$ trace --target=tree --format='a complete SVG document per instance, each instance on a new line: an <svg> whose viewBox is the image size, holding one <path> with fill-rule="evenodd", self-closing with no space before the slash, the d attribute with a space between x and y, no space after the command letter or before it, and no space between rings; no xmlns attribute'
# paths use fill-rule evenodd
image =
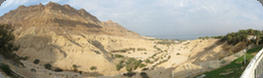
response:
<svg viewBox="0 0 263 78"><path fill-rule="evenodd" d="M13 30L10 25L5 25L1 24L0 27L0 53L5 57L3 58L10 59L18 59L18 58L15 53L12 53L17 50L18 50L18 47L14 45L14 41L15 37L13 34Z"/></svg>
<svg viewBox="0 0 263 78"><path fill-rule="evenodd" d="M49 70L51 70L52 69L52 65L50 64L45 64L44 67Z"/></svg>
<svg viewBox="0 0 263 78"><path fill-rule="evenodd" d="M80 67L80 66L73 64L72 66L74 71L77 72L79 67Z"/></svg>
<svg viewBox="0 0 263 78"><path fill-rule="evenodd" d="M97 67L96 66L92 66L91 68L90 66L90 70L97 70Z"/></svg>

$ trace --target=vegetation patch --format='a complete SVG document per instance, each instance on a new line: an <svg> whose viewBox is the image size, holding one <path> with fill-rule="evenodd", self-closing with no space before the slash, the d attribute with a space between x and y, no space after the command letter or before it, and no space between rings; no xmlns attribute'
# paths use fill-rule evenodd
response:
<svg viewBox="0 0 263 78"><path fill-rule="evenodd" d="M78 72L78 68L81 67L75 64L73 64L72 67L73 67L73 71Z"/></svg>
<svg viewBox="0 0 263 78"><path fill-rule="evenodd" d="M142 63L142 60L137 60L134 58L128 58L125 60L123 60L119 62L120 63L116 65L116 69L119 70L120 70L125 67L128 72L132 72L132 71L137 69L138 68L142 68L146 66L146 65Z"/></svg>
<svg viewBox="0 0 263 78"><path fill-rule="evenodd" d="M15 61L15 63L22 64L20 61L19 55L18 57L14 52L18 50L19 48L19 46L14 45L14 41L15 37L13 34L13 29L10 27L13 27L9 25L5 25L1 24L0 27L0 54L4 56L4 58L9 59L13 61Z"/></svg>
<svg viewBox="0 0 263 78"><path fill-rule="evenodd" d="M36 69L32 68L31 71L32 72L36 72Z"/></svg>
<svg viewBox="0 0 263 78"><path fill-rule="evenodd" d="M155 45L152 47L154 48L158 51L161 51L162 53L162 49L161 49Z"/></svg>
<svg viewBox="0 0 263 78"><path fill-rule="evenodd" d="M90 70L97 70L97 67L96 66L92 66L91 65Z"/></svg>
<svg viewBox="0 0 263 78"><path fill-rule="evenodd" d="M50 64L45 64L44 67L49 70L51 70L52 69L52 65Z"/></svg>
<svg viewBox="0 0 263 78"><path fill-rule="evenodd" d="M118 52L125 53L129 51L131 51L135 52L136 49L134 48L129 48L125 49L117 50L110 51L114 53Z"/></svg>
<svg viewBox="0 0 263 78"><path fill-rule="evenodd" d="M35 64L39 64L40 62L40 60L38 59L36 59L32 62Z"/></svg>
<svg viewBox="0 0 263 78"><path fill-rule="evenodd" d="M211 38L217 39L221 39L225 36L206 36L204 37L200 37L197 39L202 39L203 40Z"/></svg>
<svg viewBox="0 0 263 78"><path fill-rule="evenodd" d="M148 78L150 77L146 74L148 73L142 72L141 71L140 76L143 78Z"/></svg>
<svg viewBox="0 0 263 78"><path fill-rule="evenodd" d="M101 54L100 51L95 50L93 51L97 54Z"/></svg>
<svg viewBox="0 0 263 78"><path fill-rule="evenodd" d="M57 72L62 72L64 71L60 68L55 68L54 71Z"/></svg>
<svg viewBox="0 0 263 78"><path fill-rule="evenodd" d="M258 45L261 43L262 43L263 32L258 30L249 29L247 30L241 30L237 32L233 32L228 34L221 39L221 41L225 41L229 44L235 45L236 44L240 42L245 42L249 44L252 43L254 43Z"/></svg>
<svg viewBox="0 0 263 78"><path fill-rule="evenodd" d="M163 63L168 61L171 57L172 56L168 56L168 58L157 63L158 64L153 65L153 69L154 68L159 65Z"/></svg>
<svg viewBox="0 0 263 78"><path fill-rule="evenodd" d="M115 54L114 57L117 58L124 58L124 56L119 54Z"/></svg>
<svg viewBox="0 0 263 78"><path fill-rule="evenodd" d="M161 40L157 42L155 43L157 44L166 45L170 46L169 45L175 44L175 41L173 40Z"/></svg>
<svg viewBox="0 0 263 78"><path fill-rule="evenodd" d="M252 58L255 56L252 54L261 50L262 46L258 46L256 47L255 47L251 49L249 49L245 55L240 57L229 64L218 69L208 72L204 73L206 76L203 78L239 78ZM245 60L244 59L243 57L246 56L247 59ZM244 64L244 60L245 62L246 60L246 64Z"/></svg>
<svg viewBox="0 0 263 78"><path fill-rule="evenodd" d="M137 51L147 51L147 49L143 48L137 48Z"/></svg>
<svg viewBox="0 0 263 78"><path fill-rule="evenodd" d="M153 62L148 59L147 60L146 58L145 63L149 63L152 64Z"/></svg>
<svg viewBox="0 0 263 78"><path fill-rule="evenodd" d="M130 72L137 69L139 67L143 67L146 65L142 64L142 61L141 60L137 60L134 58L130 58L126 61L125 65L126 63L126 70Z"/></svg>
<svg viewBox="0 0 263 78"><path fill-rule="evenodd" d="M20 78L20 76L18 75L10 69L10 67L6 64L0 63L0 69L7 75L13 78Z"/></svg>
<svg viewBox="0 0 263 78"><path fill-rule="evenodd" d="M129 77L131 77L137 74L134 72L127 72L129 73L125 73L122 75Z"/></svg>
<svg viewBox="0 0 263 78"><path fill-rule="evenodd" d="M120 63L116 65L116 68L118 71L124 67L124 61L123 60L119 62Z"/></svg>

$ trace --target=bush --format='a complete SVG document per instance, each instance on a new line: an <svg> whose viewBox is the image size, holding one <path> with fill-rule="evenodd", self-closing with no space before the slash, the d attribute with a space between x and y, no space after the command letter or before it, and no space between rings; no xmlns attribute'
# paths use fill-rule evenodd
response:
<svg viewBox="0 0 263 78"><path fill-rule="evenodd" d="M36 72L36 69L32 68L31 71L32 72Z"/></svg>
<svg viewBox="0 0 263 78"><path fill-rule="evenodd" d="M8 65L4 64L0 64L0 68L4 73L5 71L5 75L6 74L9 76L13 76L13 72Z"/></svg>
<svg viewBox="0 0 263 78"><path fill-rule="evenodd" d="M142 72L140 74L142 78L148 78L150 77L146 74L148 73Z"/></svg>
<svg viewBox="0 0 263 78"><path fill-rule="evenodd" d="M97 70L97 67L96 66L92 66L91 68L90 66L90 70Z"/></svg>
<svg viewBox="0 0 263 78"><path fill-rule="evenodd" d="M263 33L263 32L258 30L249 29L247 30L241 30L237 32L234 33L234 32L228 34L221 39L221 41L227 41L228 44L230 44L234 45L240 42L254 43L258 45L262 39ZM254 40L248 40L249 35L250 36L254 36L257 38Z"/></svg>
<svg viewBox="0 0 263 78"><path fill-rule="evenodd" d="M147 49L143 48L137 48L137 51L147 51Z"/></svg>
<svg viewBox="0 0 263 78"><path fill-rule="evenodd" d="M149 68L143 68L142 71L150 70L149 69Z"/></svg>
<svg viewBox="0 0 263 78"><path fill-rule="evenodd" d="M145 62L148 63L153 63L148 59L146 59Z"/></svg>
<svg viewBox="0 0 263 78"><path fill-rule="evenodd" d="M115 57L118 58L123 58L124 56L123 55L115 54Z"/></svg>
<svg viewBox="0 0 263 78"><path fill-rule="evenodd" d="M5 64L1 63L0 64L0 68L4 73L12 78L23 78L11 70L9 66Z"/></svg>
<svg viewBox="0 0 263 78"><path fill-rule="evenodd" d="M38 59L36 59L32 62L35 64L39 64L40 62L40 60Z"/></svg>
<svg viewBox="0 0 263 78"><path fill-rule="evenodd" d="M139 67L142 68L146 66L145 64L140 64Z"/></svg>
<svg viewBox="0 0 263 78"><path fill-rule="evenodd" d="M168 46L176 43L175 42L174 40L160 40L162 41L158 41L157 44L168 45Z"/></svg>
<svg viewBox="0 0 263 78"><path fill-rule="evenodd" d="M137 69L137 68L141 66L142 62L140 59L139 61L134 58L129 58L126 63L126 70L130 72ZM143 66L143 65L142 64L142 66Z"/></svg>
<svg viewBox="0 0 263 78"><path fill-rule="evenodd" d="M64 71L60 68L57 68L53 71L58 72L62 72Z"/></svg>
<svg viewBox="0 0 263 78"><path fill-rule="evenodd" d="M10 59L17 62L19 61L19 57L13 52L17 50L18 50L19 47L14 45L14 41L15 37L13 34L13 29L10 27L13 27L9 25L5 25L1 24L0 27L0 54L4 56L4 58L9 59Z"/></svg>
<svg viewBox="0 0 263 78"><path fill-rule="evenodd" d="M97 54L101 54L100 51L95 50L94 52Z"/></svg>
<svg viewBox="0 0 263 78"><path fill-rule="evenodd" d="M180 53L176 53L176 55L180 55Z"/></svg>
<svg viewBox="0 0 263 78"><path fill-rule="evenodd" d="M124 67L124 63L123 65L124 61L120 61L119 64L116 65L116 68L118 71Z"/></svg>
<svg viewBox="0 0 263 78"><path fill-rule="evenodd" d="M49 70L51 70L52 66L51 64L45 64L44 67Z"/></svg>
<svg viewBox="0 0 263 78"><path fill-rule="evenodd" d="M154 47L152 48L154 48L158 51L162 51L162 49L158 48L155 44Z"/></svg>
<svg viewBox="0 0 263 78"><path fill-rule="evenodd" d="M118 52L125 53L129 51L133 51L134 53L135 49L136 48L125 48L127 49L116 50L110 51L114 53Z"/></svg>
<svg viewBox="0 0 263 78"><path fill-rule="evenodd" d="M80 66L73 64L72 66L74 71L77 72L79 67L80 67Z"/></svg>
<svg viewBox="0 0 263 78"><path fill-rule="evenodd" d="M129 77L131 77L137 74L134 72L127 72L129 73L125 73L122 75Z"/></svg>

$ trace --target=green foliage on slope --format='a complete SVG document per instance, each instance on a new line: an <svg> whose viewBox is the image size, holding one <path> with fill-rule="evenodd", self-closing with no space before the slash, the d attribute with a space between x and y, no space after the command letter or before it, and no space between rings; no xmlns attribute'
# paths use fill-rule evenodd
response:
<svg viewBox="0 0 263 78"><path fill-rule="evenodd" d="M11 26L7 25L0 25L0 54L4 56L4 58L9 59L13 59L18 57L14 54L16 53L12 53L16 50L18 50L18 47L14 45L14 41L15 37L13 34L13 28L12 30Z"/></svg>
<svg viewBox="0 0 263 78"><path fill-rule="evenodd" d="M245 55L247 59L245 60L244 59L243 57L245 56L240 57L229 64L218 69L208 72L204 73L206 76L205 78L239 78L252 58L253 58L256 53L257 52L261 50L262 46L259 46L248 50L246 55ZM244 60L245 62L246 60L246 64L244 64Z"/></svg>
<svg viewBox="0 0 263 78"><path fill-rule="evenodd" d="M230 44L234 45L240 42L245 42L249 44L252 43L254 43L258 45L260 44L261 41L262 43L263 32L258 30L249 29L247 30L241 30L237 32L233 32L228 34L221 39L222 41L226 41ZM249 37L253 38L253 37L256 39L249 39Z"/></svg>
<svg viewBox="0 0 263 78"><path fill-rule="evenodd" d="M138 69L136 68L141 68L146 66L145 63L144 65L142 60L138 60L134 58L127 58L127 59L120 61L119 64L116 65L116 69L119 70L120 70L125 67L128 72L133 72L131 71Z"/></svg>

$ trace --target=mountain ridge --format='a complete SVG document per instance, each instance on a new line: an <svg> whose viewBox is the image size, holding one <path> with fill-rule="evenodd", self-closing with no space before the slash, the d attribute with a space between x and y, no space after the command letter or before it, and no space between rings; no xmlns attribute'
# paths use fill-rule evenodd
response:
<svg viewBox="0 0 263 78"><path fill-rule="evenodd" d="M43 4L28 6L23 6L25 5L20 6L16 9L9 12L0 17L0 23L5 24L12 24L12 26L25 28L30 27L39 27L37 26L46 27L56 29L64 29L65 31L84 32L87 34L101 34L110 35L121 36L139 38L140 36L139 34L130 31L118 24L112 21L110 22L104 21L106 22L101 21L94 16L87 12L86 10L82 9L77 10L69 5L68 4L62 5L52 2L47 3L49 4L43 5ZM56 30L61 32L63 32L60 30ZM114 25L115 26L110 26L110 25Z"/></svg>

